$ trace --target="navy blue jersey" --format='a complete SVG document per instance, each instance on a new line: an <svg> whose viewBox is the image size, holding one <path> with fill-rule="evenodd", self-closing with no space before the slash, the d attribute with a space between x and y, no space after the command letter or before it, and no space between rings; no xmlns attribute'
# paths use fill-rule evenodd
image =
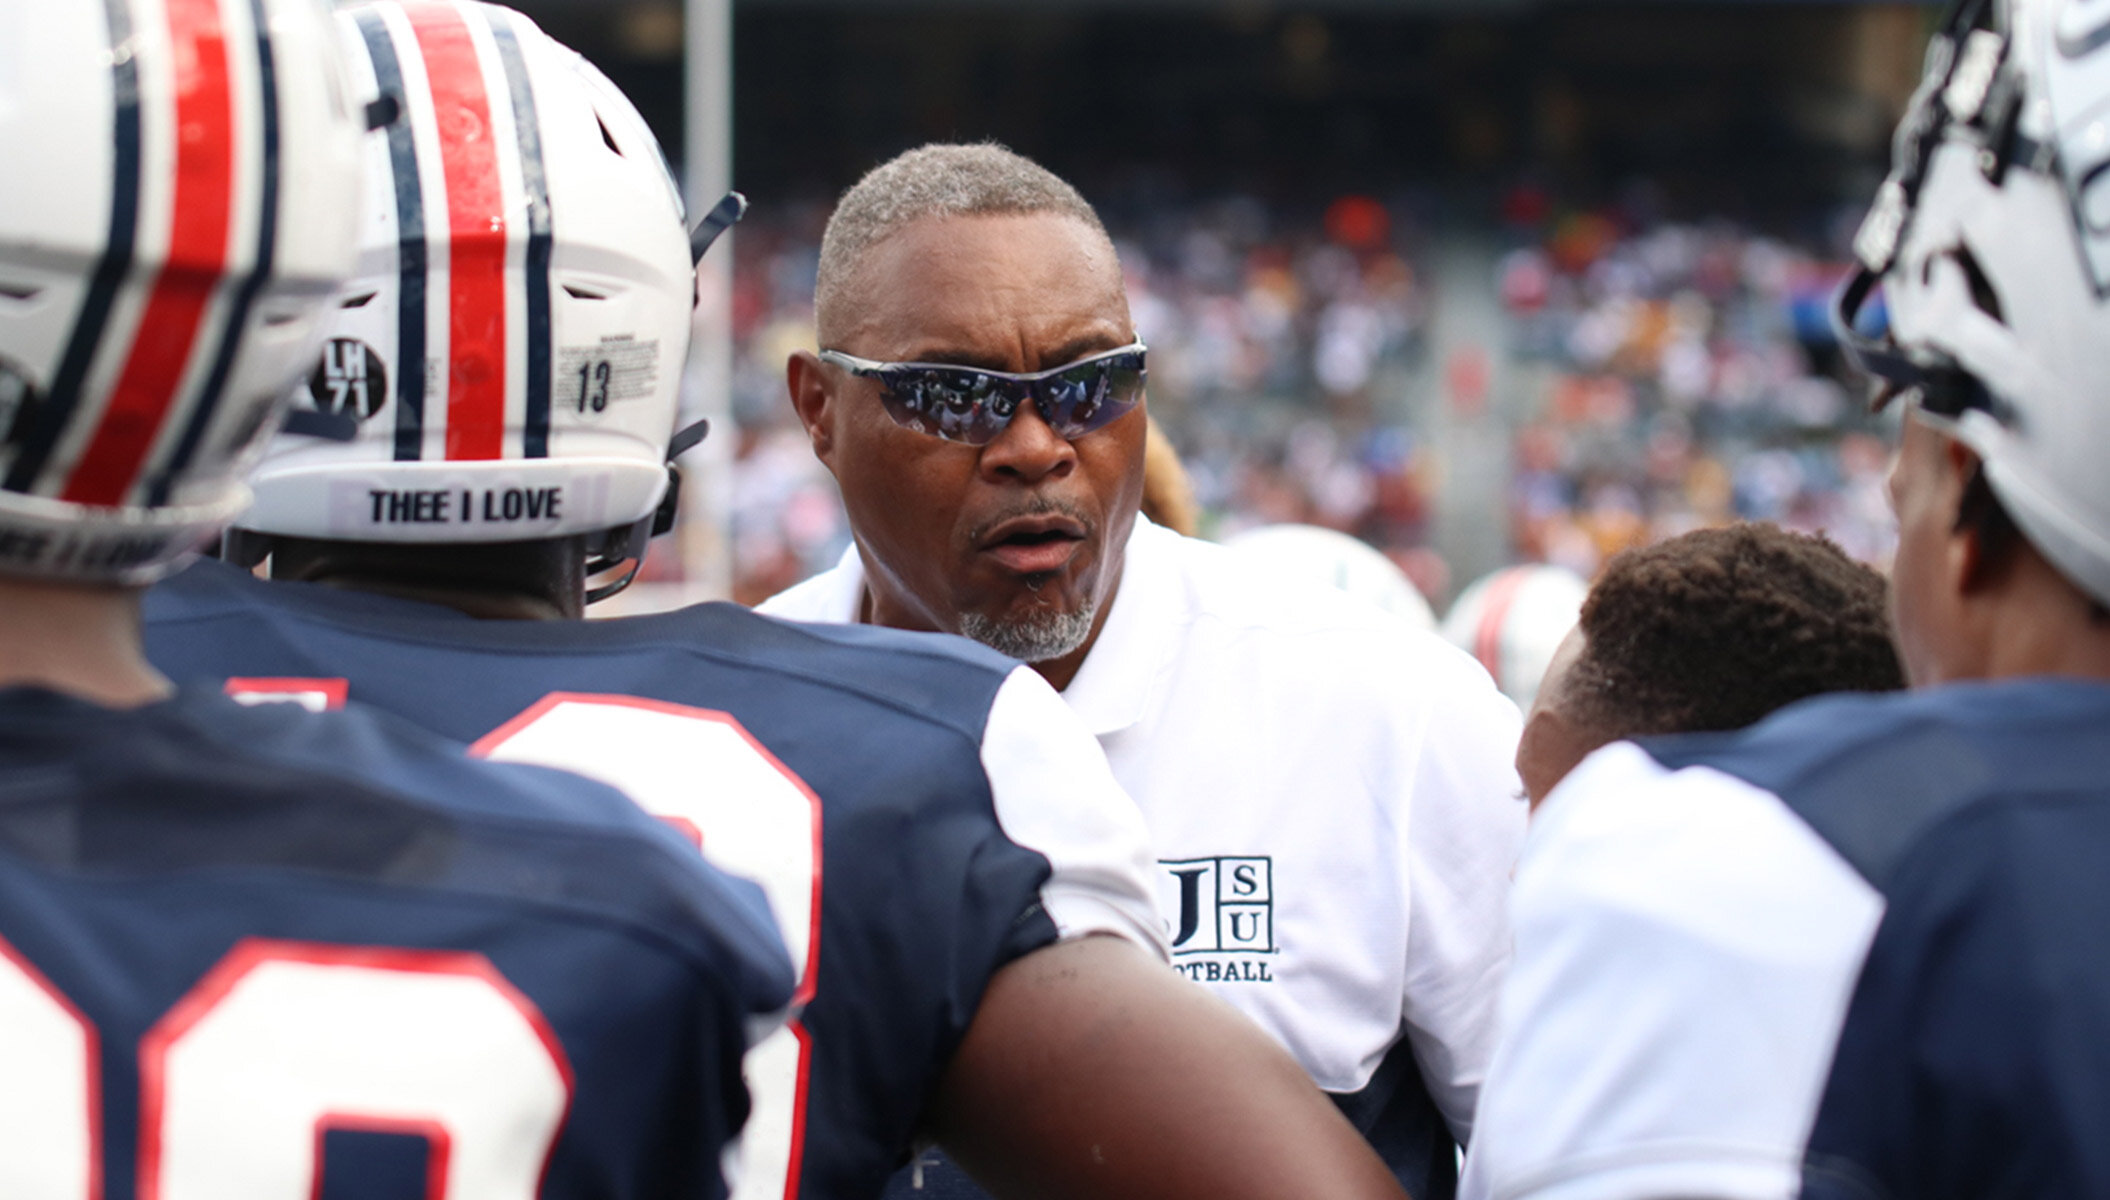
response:
<svg viewBox="0 0 2110 1200"><path fill-rule="evenodd" d="M610 789L552 771L466 762L452 745L377 714L243 708L212 690L118 711L36 689L0 691L0 1083L0 1195L55 1196L164 1197L311 1195L328 1199L725 1196L718 1154L749 1108L738 1070L753 1020L789 1002L791 967L756 888L698 865L681 842Z"/></svg>
<svg viewBox="0 0 2110 1200"><path fill-rule="evenodd" d="M1811 1197L2053 1197L2110 1195L2110 870L2110 687L2080 681L2036 679L1951 687L1877 701L1824 701L1791 709L1748 739L1675 740L1649 746L1669 766L1710 765L1776 794L1881 894L1885 906L1847 1009L1810 1142L1804 1194Z"/></svg>
<svg viewBox="0 0 2110 1200"><path fill-rule="evenodd" d="M615 783L768 889L801 973L802 1018L782 1041L758 1047L748 1075L756 1097L739 1195L872 1196L906 1156L931 1093L997 968L1073 929L1063 912L1081 888L1060 886L1066 859L1043 838L1024 846L996 777L995 728L1021 678L1046 697L1028 723L1070 720L1056 695L1028 671L965 640L874 629L801 627L720 603L617 621L483 622L430 606L289 583L262 583L216 563L202 563L152 591L147 602L148 653L165 672L257 694L280 689L319 703L338 695L382 707L488 754L574 767ZM1134 831L1133 924L1154 925L1140 817L1120 798ZM1091 826L1089 778L1049 820ZM1067 781L1054 757L1028 755L1031 776ZM1073 734L1116 799L1112 778L1080 725Z"/></svg>

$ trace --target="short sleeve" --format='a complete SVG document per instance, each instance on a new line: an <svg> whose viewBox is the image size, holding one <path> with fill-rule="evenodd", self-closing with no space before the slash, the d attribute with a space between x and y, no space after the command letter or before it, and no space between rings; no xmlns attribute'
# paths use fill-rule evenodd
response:
<svg viewBox="0 0 2110 1200"><path fill-rule="evenodd" d="M1669 773L1637 746L1619 743L1590 757L1548 798L1528 839L1512 902L1515 955L1501 994L1498 1042L1482 1097L1462 1194L1471 1197L1583 1198L1677 1195L1784 1200L1797 1192L1801 1157L1849 993L1883 908L1879 895L1773 795L1706 767Z"/></svg>
<svg viewBox="0 0 2110 1200"><path fill-rule="evenodd" d="M1165 927L1157 911L1151 882L1154 859L1142 814L1114 778L1099 744L1056 692L1032 669L1020 666L1001 685L989 713L981 751L1000 828L1011 841L1044 857L1052 869L1041 895L1041 904L1063 940L1098 933L1126 938L1163 960L1170 959Z"/></svg>

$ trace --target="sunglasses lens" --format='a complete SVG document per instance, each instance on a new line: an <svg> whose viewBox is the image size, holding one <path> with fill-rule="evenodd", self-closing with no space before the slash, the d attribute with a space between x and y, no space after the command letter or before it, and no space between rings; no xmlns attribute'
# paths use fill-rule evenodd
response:
<svg viewBox="0 0 2110 1200"><path fill-rule="evenodd" d="M880 376L882 404L894 422L914 431L973 445L985 444L1001 431L1016 403L1003 395L990 378L975 371L922 368L897 368Z"/></svg>
<svg viewBox="0 0 2110 1200"><path fill-rule="evenodd" d="M1142 396L1145 374L1140 353L1099 360L1049 378L1044 385L1044 416L1061 436L1071 440L1108 425L1133 409Z"/></svg>
<svg viewBox="0 0 2110 1200"><path fill-rule="evenodd" d="M1142 397L1144 374L1142 353L1133 353L1092 361L1031 384L965 368L895 367L878 374L883 407L893 421L910 430L978 447L991 442L1006 428L1031 390L1049 427L1065 439L1073 439L1109 424L1133 409Z"/></svg>

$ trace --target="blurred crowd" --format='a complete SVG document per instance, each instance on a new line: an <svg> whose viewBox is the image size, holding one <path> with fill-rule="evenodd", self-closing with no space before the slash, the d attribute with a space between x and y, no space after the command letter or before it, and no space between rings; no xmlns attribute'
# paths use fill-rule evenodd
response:
<svg viewBox="0 0 2110 1200"><path fill-rule="evenodd" d="M1509 447L1507 548L1516 562L1554 562L1588 577L1616 550L1738 517L1830 534L1859 559L1887 560L1893 528L1881 494L1886 442L1842 370L1824 306L1845 269L1817 237L1800 244L1720 222L1689 224L1602 212L1563 212L1541 197L1520 192L1505 205L1507 251L1493 269L1505 325L1506 385L1486 410ZM1439 604L1461 585L1430 545L1432 499L1444 464L1430 434L1426 331L1435 296L1418 264L1422 235L1401 204L1350 195L1298 212L1246 198L1151 208L1136 222L1109 211L1140 334L1151 347L1151 409L1187 465L1203 535L1225 537L1255 526L1295 522L1345 531L1384 551ZM735 268L735 414L739 427L734 526L736 598L751 603L832 563L849 537L830 479L812 456L783 396L782 363L792 349L812 346L812 287L825 203L758 215L740 228Z"/></svg>
<svg viewBox="0 0 2110 1200"><path fill-rule="evenodd" d="M1566 565L1589 577L1616 550L1737 518L1772 521L1795 530L1827 533L1854 557L1879 564L1889 557L1894 528L1882 492L1887 453L1883 432L1843 365L1828 318L1828 301L1846 274L1843 261L1723 222L1626 228L1615 217L1586 212L1550 221L1501 260L1496 286L1511 323L1511 353L1538 386L1519 412L1512 459L1511 540L1518 559Z"/></svg>

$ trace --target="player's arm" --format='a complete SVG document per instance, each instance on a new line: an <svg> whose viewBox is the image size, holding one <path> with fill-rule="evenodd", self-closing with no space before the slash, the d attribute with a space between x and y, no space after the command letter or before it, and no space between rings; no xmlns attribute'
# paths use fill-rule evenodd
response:
<svg viewBox="0 0 2110 1200"><path fill-rule="evenodd" d="M1513 764L1522 721L1515 707L1476 663L1431 637L1427 652L1401 665L1399 678L1419 679L1427 692L1420 714L1395 716L1394 728L1376 735L1410 743L1398 746L1399 757L1413 764L1397 776L1406 818L1403 872L1409 895L1407 958L1403 1005L1406 1030L1427 1088L1461 1145L1469 1143L1477 1097L1494 1047L1497 997L1509 955L1508 892L1524 836L1527 811Z"/></svg>
<svg viewBox="0 0 2110 1200"><path fill-rule="evenodd" d="M1094 936L1045 946L1008 965L992 980L969 1032L943 1077L930 1117L931 1132L955 1159L998 1197L1194 1197L1199 1200L1401 1196L1397 1180L1288 1055L1226 1004L1119 937Z"/></svg>
<svg viewBox="0 0 2110 1200"><path fill-rule="evenodd" d="M1618 743L1591 756L1556 789L1535 817L1511 902L1516 949L1501 992L1498 1043L1482 1093L1460 1195L1469 1199L1694 1197L1776 1200L1796 1194L1802 1147L1860 959L1882 911L1880 898L1822 840L1773 796L1725 774L1699 768L1670 773L1631 743Z"/></svg>

